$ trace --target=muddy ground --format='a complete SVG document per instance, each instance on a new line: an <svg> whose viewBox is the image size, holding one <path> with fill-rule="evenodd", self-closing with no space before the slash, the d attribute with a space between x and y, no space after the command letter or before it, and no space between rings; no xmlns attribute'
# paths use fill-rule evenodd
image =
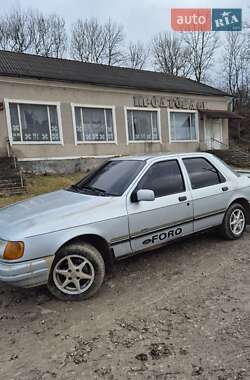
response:
<svg viewBox="0 0 250 380"><path fill-rule="evenodd" d="M0 339L0 379L36 380L49 379L140 379L177 380L196 379L237 380L250 379L250 227L241 241L230 242L221 240L219 236L213 232L190 238L157 251L138 256L116 264L114 272L109 274L101 291L93 299L80 303L63 303L52 298L44 287L26 290L11 289L2 284L0 286Z"/></svg>

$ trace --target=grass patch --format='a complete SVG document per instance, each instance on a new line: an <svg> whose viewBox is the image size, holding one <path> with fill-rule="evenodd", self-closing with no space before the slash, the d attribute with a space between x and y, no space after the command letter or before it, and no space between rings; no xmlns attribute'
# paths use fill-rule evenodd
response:
<svg viewBox="0 0 250 380"><path fill-rule="evenodd" d="M85 174L79 172L74 174L68 175L57 175L29 176L25 177L26 188L26 192L25 194L6 197L0 197L0 208L16 202L38 195L45 193L51 192L60 189L68 187L83 178Z"/></svg>

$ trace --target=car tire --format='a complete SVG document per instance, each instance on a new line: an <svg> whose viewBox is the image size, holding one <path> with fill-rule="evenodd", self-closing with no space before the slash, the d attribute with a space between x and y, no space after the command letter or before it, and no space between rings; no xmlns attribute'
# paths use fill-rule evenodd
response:
<svg viewBox="0 0 250 380"><path fill-rule="evenodd" d="M76 243L65 246L61 249L55 257L50 271L48 283L47 285L50 292L57 298L63 301L80 301L85 300L93 296L98 291L102 284L105 276L105 266L103 258L99 251L95 247L88 243Z"/></svg>
<svg viewBox="0 0 250 380"><path fill-rule="evenodd" d="M244 208L241 204L237 203L233 203L228 209L226 212L220 231L223 237L228 240L236 240L242 237L243 234L245 230L246 224L246 212Z"/></svg>

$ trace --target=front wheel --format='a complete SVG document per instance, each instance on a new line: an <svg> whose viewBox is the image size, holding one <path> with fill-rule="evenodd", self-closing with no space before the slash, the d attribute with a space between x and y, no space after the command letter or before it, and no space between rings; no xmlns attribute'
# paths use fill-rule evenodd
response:
<svg viewBox="0 0 250 380"><path fill-rule="evenodd" d="M221 232L224 238L228 239L229 240L235 240L241 238L244 232L246 225L246 212L244 208L241 204L235 203L228 208L228 209L225 215L222 226L221 227Z"/></svg>
<svg viewBox="0 0 250 380"><path fill-rule="evenodd" d="M67 301L79 301L87 299L96 293L101 286L103 282L105 274L105 266L103 258L97 249L88 243L77 243L66 246L59 251L55 258L49 275L48 288L51 293L60 300Z"/></svg>

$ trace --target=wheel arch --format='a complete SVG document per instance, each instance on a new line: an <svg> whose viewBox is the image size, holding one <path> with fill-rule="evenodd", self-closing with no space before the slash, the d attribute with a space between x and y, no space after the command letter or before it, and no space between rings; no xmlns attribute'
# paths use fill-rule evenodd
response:
<svg viewBox="0 0 250 380"><path fill-rule="evenodd" d="M112 249L110 247L107 241L102 237L98 235L94 234L86 234L82 235L76 236L67 241L62 245L59 248L55 254L55 256L57 255L59 251L63 249L64 247L74 243L78 243L79 244L84 243L88 243L92 245L99 251L103 258L105 265L106 271L111 270L114 263L114 253Z"/></svg>
<svg viewBox="0 0 250 380"><path fill-rule="evenodd" d="M246 211L246 218L247 224L250 224L250 204L248 200L246 198L242 197L237 197L239 198L235 198L229 205L229 208L232 204L237 203L238 203L242 205Z"/></svg>

